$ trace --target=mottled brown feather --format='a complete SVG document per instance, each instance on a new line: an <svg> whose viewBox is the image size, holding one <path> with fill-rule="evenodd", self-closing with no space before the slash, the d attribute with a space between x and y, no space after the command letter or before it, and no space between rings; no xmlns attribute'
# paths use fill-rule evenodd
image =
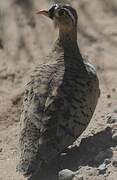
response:
<svg viewBox="0 0 117 180"><path fill-rule="evenodd" d="M39 169L42 163L47 163L55 157L61 152L75 141L82 133L88 125L91 119L95 109L99 95L99 84L95 69L90 63L83 59L81 55L76 41L72 40L67 33L66 37L63 32L61 38L60 35L49 57L49 61L51 61L51 63L44 64L36 68L32 76L31 80L28 84L24 96L23 105L20 123L21 124L20 139L20 162L17 169L25 175L29 175L36 171L36 169Z"/></svg>

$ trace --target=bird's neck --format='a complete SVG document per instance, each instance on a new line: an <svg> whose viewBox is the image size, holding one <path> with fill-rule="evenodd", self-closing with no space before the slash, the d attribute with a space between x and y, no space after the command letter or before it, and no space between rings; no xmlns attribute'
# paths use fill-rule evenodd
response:
<svg viewBox="0 0 117 180"><path fill-rule="evenodd" d="M56 51L59 52L60 55L62 51L64 54L64 58L65 64L69 66L74 64L75 67L75 64L83 63L82 62L81 63L82 59L79 48L77 42L77 29L73 28L75 29L73 29L69 31L64 31L60 29L59 30L59 36L55 46Z"/></svg>
<svg viewBox="0 0 117 180"><path fill-rule="evenodd" d="M58 55L57 62L60 63L64 63L66 71L66 72L71 73L73 71L75 71L79 73L82 71L86 72L85 71L85 67L83 61L83 59L80 52L77 42L77 30L75 30L67 32L59 31L59 36L56 42L53 50L53 55L54 53L54 52L58 54L57 57Z"/></svg>
<svg viewBox="0 0 117 180"><path fill-rule="evenodd" d="M76 48L77 44L77 28L75 27L68 29L66 29L62 27L60 27L59 30L59 40L61 44L63 47L64 48L66 48L67 46L67 48L72 46L73 48L75 46Z"/></svg>

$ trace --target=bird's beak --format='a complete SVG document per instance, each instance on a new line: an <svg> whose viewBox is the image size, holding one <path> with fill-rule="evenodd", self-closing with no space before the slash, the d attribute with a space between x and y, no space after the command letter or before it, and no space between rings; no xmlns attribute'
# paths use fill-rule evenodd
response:
<svg viewBox="0 0 117 180"><path fill-rule="evenodd" d="M44 15L48 17L49 17L49 12L46 10L41 10L39 11L35 14L39 14Z"/></svg>

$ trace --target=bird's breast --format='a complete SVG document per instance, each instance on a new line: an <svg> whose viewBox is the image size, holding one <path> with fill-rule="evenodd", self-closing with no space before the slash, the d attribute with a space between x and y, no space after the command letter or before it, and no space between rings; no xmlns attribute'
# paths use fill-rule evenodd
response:
<svg viewBox="0 0 117 180"><path fill-rule="evenodd" d="M70 78L63 82L59 90L61 94L61 96L60 96L63 102L60 106L60 109L59 118L62 124L66 127L67 127L71 134L74 134L75 137L77 137L82 133L89 123L91 119L95 109L97 103L98 95L97 97L98 91L98 87L96 88L92 88L96 85L90 79L83 77L79 77L73 78L75 77L70 77Z"/></svg>

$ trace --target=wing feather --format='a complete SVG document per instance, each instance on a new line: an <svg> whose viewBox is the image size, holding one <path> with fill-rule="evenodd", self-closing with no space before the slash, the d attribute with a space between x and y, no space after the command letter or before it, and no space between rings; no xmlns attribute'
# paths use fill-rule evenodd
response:
<svg viewBox="0 0 117 180"><path fill-rule="evenodd" d="M55 96L56 96L55 89L57 90L57 87L52 90L50 86L51 82L56 71L56 64L48 65L44 65L37 68L37 69L32 76L32 80L27 84L27 87L24 94L23 105L22 112L20 120L20 128L21 126L20 135L20 148L21 152L20 159L20 163L18 167L18 171L22 172L24 175L30 173L35 170L35 168L39 162L38 163L37 159L39 155L39 147L41 143L42 145L42 135L45 139L45 135L47 131L49 132L55 125L56 127L55 123L50 123L50 121L52 121L51 117L51 113L48 113L48 107L50 112L51 111L51 107L53 107Z"/></svg>

